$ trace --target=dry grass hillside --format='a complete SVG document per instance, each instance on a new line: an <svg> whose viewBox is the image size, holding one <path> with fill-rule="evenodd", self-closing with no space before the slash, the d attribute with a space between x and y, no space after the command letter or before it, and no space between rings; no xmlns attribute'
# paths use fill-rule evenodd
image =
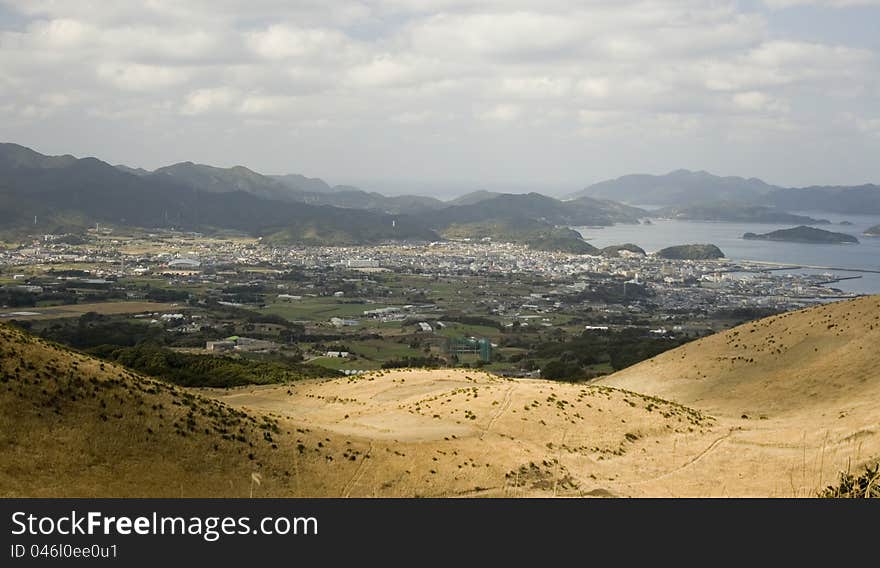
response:
<svg viewBox="0 0 880 568"><path fill-rule="evenodd" d="M668 398L709 410L725 413L774 416L840 406L842 411L849 411L849 406L873 408L880 392L880 353L876 350L880 340L880 295L820 306L758 320L686 345L619 372L600 382Z"/></svg>
<svg viewBox="0 0 880 568"><path fill-rule="evenodd" d="M512 380L467 370L395 370L349 378L301 381L292 386L243 388L209 393L226 403L252 413L265 412L297 433L300 479L296 494L361 497L532 496L603 496L631 494L629 482L662 475L682 458L659 452L659 448L688 447L697 439L717 437L722 433L713 418L680 405L603 386L576 385L536 380ZM325 486L319 490L314 484L318 478Z"/></svg>
<svg viewBox="0 0 880 568"><path fill-rule="evenodd" d="M617 495L621 480L663 473L670 461L655 450L719 431L714 419L679 405L601 386L581 386L539 381L511 381L479 372L409 370L381 372L355 378L301 381L290 385L187 391L60 347L0 325L0 496L248 496L252 471L260 473L264 482L254 491L257 496L452 496Z"/></svg>
<svg viewBox="0 0 880 568"><path fill-rule="evenodd" d="M284 470L272 466L281 450L271 447L279 431L272 419L254 418L220 403L155 380L138 376L123 368L75 353L5 326L0 328L0 497L81 496L248 496L251 472L262 472L272 490L283 491L288 479Z"/></svg>
<svg viewBox="0 0 880 568"><path fill-rule="evenodd" d="M864 298L763 320L690 344L592 384L571 384L537 380L512 380L470 370L394 370L347 378L305 380L285 385L185 391L2 327L2 371L0 387L0 495L194 495L247 496L252 471L263 476L255 495L372 497L531 496L812 496L837 479L838 470L855 469L880 453L880 374L875 346L880 332L880 298Z"/></svg>
<svg viewBox="0 0 880 568"><path fill-rule="evenodd" d="M722 422L737 426L731 433L693 472L702 476L729 466L743 476L740 465L763 463L769 477L772 472L792 494L805 494L827 482L837 469L856 469L880 455L880 330L880 297L872 296L802 310L756 321L675 349L603 379L600 384L634 390L698 408L717 417Z"/></svg>

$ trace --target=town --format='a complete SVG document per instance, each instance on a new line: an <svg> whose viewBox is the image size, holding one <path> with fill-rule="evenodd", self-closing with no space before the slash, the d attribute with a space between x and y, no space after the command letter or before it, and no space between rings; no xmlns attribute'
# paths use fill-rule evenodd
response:
<svg viewBox="0 0 880 568"><path fill-rule="evenodd" d="M807 275L755 263L715 260L695 261L669 260L622 250L609 257L548 252L486 239L348 247L270 247L253 238L236 235L211 236L169 230L160 232L121 231L97 226L84 235L42 235L0 249L0 319L80 348L99 348L100 343L132 348L144 340L189 356L257 357L267 361L295 361L298 367L350 374L381 368L408 366L477 366L516 376L590 377L600 375L691 340L758 317L852 296L830 287L834 274ZM561 350L552 346L584 341L593 346L571 362L574 343ZM90 336L111 338L84 340L73 326L90 325ZM117 328L115 335L98 333L93 327Z"/></svg>

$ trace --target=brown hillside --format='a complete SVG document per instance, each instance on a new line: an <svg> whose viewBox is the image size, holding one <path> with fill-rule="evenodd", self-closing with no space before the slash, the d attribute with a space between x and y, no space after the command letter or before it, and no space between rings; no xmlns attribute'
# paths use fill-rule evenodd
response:
<svg viewBox="0 0 880 568"><path fill-rule="evenodd" d="M633 390L673 400L713 414L722 424L731 425L730 435L716 445L691 473L698 477L717 475L722 479L738 476L738 483L749 477L749 470L763 471L764 480L754 479L754 489L774 487L773 494L808 495L835 476L838 470L855 470L880 455L880 352L876 349L880 338L880 297L874 296L816 307L756 321L686 345L605 378L598 383Z"/></svg>
<svg viewBox="0 0 880 568"><path fill-rule="evenodd" d="M543 381L511 381L480 372L404 370L381 372L355 378L301 381L290 385L187 391L37 339L17 330L0 325L0 487L1 496L248 496L251 472L260 472L264 483L255 489L258 496L567 496L628 494L619 487L621 479L663 474L669 460L654 449L719 434L715 419L679 405L601 386L568 385Z"/></svg>
<svg viewBox="0 0 880 568"><path fill-rule="evenodd" d="M248 496L251 472L261 472L272 490L284 490L285 471L271 465L278 451L271 447L278 427L274 421L254 418L217 402L37 339L7 326L0 326L0 487L0 497L36 496Z"/></svg>
<svg viewBox="0 0 880 568"><path fill-rule="evenodd" d="M267 386L213 392L220 400L251 413L268 412L298 432L303 447L299 494L338 496L600 496L632 494L625 482L664 474L672 462L658 448L689 447L694 440L724 435L713 418L679 405L617 389L535 380L510 380L478 371L454 370L401 370L378 372L359 377L302 381L288 387ZM323 446L314 447L316 432L324 432ZM354 471L340 467L340 461L357 465ZM322 489L314 485L316 478L326 483ZM340 457L338 447L346 450Z"/></svg>
<svg viewBox="0 0 880 568"><path fill-rule="evenodd" d="M880 297L872 296L844 302L834 303L755 321L683 346L617 373L598 382L666 398L722 414L786 415L792 413L814 413L832 407L845 411L875 409L875 403L880 402L880 324Z"/></svg>
<svg viewBox="0 0 880 568"><path fill-rule="evenodd" d="M55 496L194 495L247 496L252 472L260 472L264 481L255 494L287 496L814 496L847 468L854 470L880 454L880 374L875 346L880 332L880 299L874 297L820 307L758 321L684 346L589 385L533 380L511 380L472 370L394 370L347 378L305 380L286 385L186 391L64 349L0 325L0 495Z"/></svg>

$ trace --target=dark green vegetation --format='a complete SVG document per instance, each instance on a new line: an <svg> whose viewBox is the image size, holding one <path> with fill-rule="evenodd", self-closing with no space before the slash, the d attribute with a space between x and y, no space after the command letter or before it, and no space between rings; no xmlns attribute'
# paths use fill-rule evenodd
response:
<svg viewBox="0 0 880 568"><path fill-rule="evenodd" d="M108 164L94 158L77 159L71 156L48 157L15 144L0 144L0 231L19 234L78 233L97 224L153 228L173 228L208 232L225 229L262 237L267 244L345 245L395 241L439 241L440 233L451 230L461 236L484 236L532 245L539 249L581 253L593 252L576 233L557 227L571 225L610 225L617 222L636 222L646 212L611 201L582 198L565 202L535 193L521 195L485 193L461 203L445 203L431 197L411 196L388 197L345 186L331 187L322 181L301 176L265 176L241 166L222 168L185 162L148 172Z"/></svg>
<svg viewBox="0 0 880 568"><path fill-rule="evenodd" d="M276 176L265 176L242 166L222 168L188 162L184 162L158 169L152 174L170 177L176 181L205 192L216 193L227 193L240 191L267 199L315 205L324 205L348 209L359 209L392 214L410 214L443 207L444 202L431 197L407 195L387 197L377 193L367 192L352 186L330 186L320 178L309 178L295 174Z"/></svg>
<svg viewBox="0 0 880 568"><path fill-rule="evenodd" d="M733 222L766 223L795 223L811 225L822 224L831 224L827 219L818 219L789 213L765 206L744 204L733 202L711 202L692 205L664 208L654 214L659 216L687 220L699 220Z"/></svg>
<svg viewBox="0 0 880 568"><path fill-rule="evenodd" d="M238 185L210 187L207 181L158 172L146 175L128 173L94 158L77 159L70 156L48 157L14 144L2 144L0 148L0 229L48 233L77 232L96 223L146 227L172 227L207 230L213 228L231 229L265 237L271 241L322 244L346 244L392 240L436 240L439 236L416 219L377 212L320 206L269 199L254 189L250 174Z"/></svg>
<svg viewBox="0 0 880 568"><path fill-rule="evenodd" d="M690 337L652 334L644 329L634 328L623 328L618 330L586 330L578 336L560 341L544 341L532 346L525 352L515 357L526 371L540 367L541 377L555 380L574 381L594 378L598 376L625 368L692 340ZM519 344L514 336L502 341L502 345L510 346Z"/></svg>
<svg viewBox="0 0 880 568"><path fill-rule="evenodd" d="M828 498L880 498L880 462L872 464L865 465L864 471L855 473L845 472L840 472L838 483L827 487L819 493L819 497Z"/></svg>
<svg viewBox="0 0 880 568"><path fill-rule="evenodd" d="M303 377L335 375L337 371L408 367L480 367L493 372L517 374L543 372L555 379L573 380L602 374L651 356L706 332L706 323L660 336L648 330L684 322L684 316L652 317L649 311L596 310L593 303L621 303L650 306L650 289L624 281L628 278L596 275L585 288L568 288L574 281L548 282L545 278L523 274L477 275L466 273L446 277L388 272L364 274L327 265L272 272L228 274L223 283L202 284L198 279L169 286L159 278L118 279L103 290L176 302L183 319L162 319L159 314L96 314L53 319L20 319L17 324L42 337L186 386L222 386L292 380ZM445 349L450 338L487 338L494 346L488 362L470 354L453 355ZM205 351L206 342L224 340L233 335L269 343L265 350L239 350L216 353ZM55 275L28 279L50 291ZM92 301L91 290L77 289L72 301ZM584 334L584 325L610 326L610 332ZM394 309L392 318L365 315L369 310ZM333 326L331 318L351 318L354 326ZM329 357L328 353L347 352L348 357ZM279 299L280 291L299 300Z"/></svg>
<svg viewBox="0 0 880 568"><path fill-rule="evenodd" d="M742 238L750 240L761 240L791 242L814 244L858 244L859 242L857 238L851 235L843 233L833 232L806 226L800 226L792 228L774 231L765 234L745 233Z"/></svg>
<svg viewBox="0 0 880 568"><path fill-rule="evenodd" d="M285 360L267 361L220 356L198 355L173 351L155 344L143 343L135 347L100 346L89 350L91 354L122 365L130 369L186 387L232 387L253 384L283 383L308 378L332 376L339 374L325 368L300 364Z"/></svg>
<svg viewBox="0 0 880 568"><path fill-rule="evenodd" d="M454 205L432 213L425 219L431 219L432 226L441 227L452 225L494 220L539 220L545 223L559 225L588 225L607 226L617 222L632 223L647 215L645 211L610 201L587 198L581 198L565 202L536 193L527 194L508 194L492 195L486 199L463 205Z"/></svg>
<svg viewBox="0 0 880 568"><path fill-rule="evenodd" d="M283 319L238 308L223 307L216 313L231 322L218 329L204 328L198 333L175 333L173 329L117 317L88 313L78 318L17 323L45 338L120 364L132 369L182 386L195 387L226 387L284 382L313 377L338 375L335 371L314 365L304 364L299 350L291 346L282 353L272 354L236 354L232 356L220 356L179 352L171 348L203 347L206 340L217 340L237 331L251 328L250 335L257 337L267 337L266 333L257 332L254 322L262 322L264 327L282 328L269 336L291 339L302 332L302 327L293 325Z"/></svg>
<svg viewBox="0 0 880 568"><path fill-rule="evenodd" d="M623 251L643 256L646 254L646 251L637 245L630 243L619 245L615 245L604 247L601 251L602 256L614 258L620 257Z"/></svg>
<svg viewBox="0 0 880 568"><path fill-rule="evenodd" d="M552 251L593 255L598 254L599 250L583 240L580 234L575 230L564 227L556 227L539 221L529 220L498 220L449 225L443 232L445 237L450 238L487 239L524 244L538 250Z"/></svg>
<svg viewBox="0 0 880 568"><path fill-rule="evenodd" d="M157 341L164 337L164 330L157 326L150 326L143 323L100 315L96 313L88 313L75 319L67 319L45 322L21 322L19 325L33 331L42 337L77 349L86 350L103 345L124 346L134 346L144 342Z"/></svg>
<svg viewBox="0 0 880 568"><path fill-rule="evenodd" d="M493 198L502 195L502 193L494 192L483 190L479 190L458 197L449 201L449 205L466 205L473 204Z"/></svg>
<svg viewBox="0 0 880 568"><path fill-rule="evenodd" d="M579 233L566 227L571 226L607 226L617 223L636 223L648 213L640 209L605 200L582 198L564 202L535 193L521 195L478 192L459 199L458 204L423 216L426 224L435 228L448 238L490 238L494 240L525 244L535 249L580 254L599 254L599 250L584 241Z"/></svg>
<svg viewBox="0 0 880 568"><path fill-rule="evenodd" d="M690 245L683 245L668 247L661 250L656 253L657 256L662 258L680 260L702 260L723 258L724 254L717 246L710 244L692 244Z"/></svg>

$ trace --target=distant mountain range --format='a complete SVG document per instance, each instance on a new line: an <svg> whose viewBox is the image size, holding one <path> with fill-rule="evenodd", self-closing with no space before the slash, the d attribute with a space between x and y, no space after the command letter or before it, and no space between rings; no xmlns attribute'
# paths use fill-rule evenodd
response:
<svg viewBox="0 0 880 568"><path fill-rule="evenodd" d="M318 205L326 205L351 209L362 209L394 214L414 213L444 207L444 202L427 196L406 195L389 197L376 193L367 192L352 186L331 186L319 178L310 178L297 174L274 176L262 175L242 166L222 168L188 162L183 162L155 170L149 175L168 176L177 181L199 190L214 193L230 193L239 191L267 199ZM130 167L124 170L132 171Z"/></svg>
<svg viewBox="0 0 880 568"><path fill-rule="evenodd" d="M841 187L779 188L753 178L719 177L703 172L676 171L664 176L633 175L597 184L564 201L533 192L522 194L477 191L446 202L427 196L410 195L388 196L350 186L333 186L320 179L295 174L265 175L241 166L226 168L183 162L150 171L71 155L47 156L15 143L0 144L0 231L28 234L74 232L95 223L207 231L223 229L244 232L281 245L293 243L338 245L400 240L432 241L442 238L488 238L523 243L548 250L596 253L571 227L637 223L651 216L726 221L804 224L822 224L828 221L789 213L785 209L813 209L844 213L880 213L880 186ZM652 212L620 202L663 204L666 208Z"/></svg>
<svg viewBox="0 0 880 568"><path fill-rule="evenodd" d="M727 177L716 176L704 171L677 170L664 175L633 174L594 184L572 195L572 198L586 196L595 198L608 199L634 204L657 206L679 206L693 203L719 200L746 203L756 202L777 188L755 178Z"/></svg>
<svg viewBox="0 0 880 568"><path fill-rule="evenodd" d="M224 169L185 163L146 173L115 167L94 158L77 159L71 156L48 157L16 144L0 144L0 229L47 233L79 230L96 222L152 228L167 227L204 230L229 229L266 237L272 240L320 244L349 244L387 240L436 240L440 236L418 219L376 211L350 209L302 203L288 196L294 192L277 182L241 167Z"/></svg>
<svg viewBox="0 0 880 568"><path fill-rule="evenodd" d="M346 244L371 243L392 240L438 240L446 231L460 238L488 236L552 249L588 252L592 250L577 233L560 226L575 225L610 225L617 222L636 222L647 213L640 209L605 200L582 198L566 202L535 193L522 195L479 192L462 201L448 203L430 197L405 195L389 197L348 186L332 187L322 180L299 175L267 176L241 166L223 168L184 162L150 171L119 165L113 166L94 158L76 158L72 156L45 156L21 145L0 143L0 230L30 233L74 232L97 222L110 225L128 225L148 228L167 227L200 230L230 229L264 237L268 243Z"/></svg>
<svg viewBox="0 0 880 568"><path fill-rule="evenodd" d="M571 225L580 226L589 225L606 226L616 223L633 223L646 216L647 212L641 209L606 200L600 200L584 197L564 202L538 193L518 194L497 194L485 193L486 199L451 206L432 212L430 216L434 224L441 226L483 221L491 219L527 219L538 220L557 225Z"/></svg>
<svg viewBox="0 0 880 568"><path fill-rule="evenodd" d="M803 188L788 188L771 185L757 178L727 177L717 176L704 171L677 170L664 175L630 175L597 183L573 194L569 198L588 197L614 200L626 203L644 206L691 207L695 204L716 205L722 203L761 206L783 211L820 211L847 214L880 214L880 186L871 184L855 186L815 186Z"/></svg>

